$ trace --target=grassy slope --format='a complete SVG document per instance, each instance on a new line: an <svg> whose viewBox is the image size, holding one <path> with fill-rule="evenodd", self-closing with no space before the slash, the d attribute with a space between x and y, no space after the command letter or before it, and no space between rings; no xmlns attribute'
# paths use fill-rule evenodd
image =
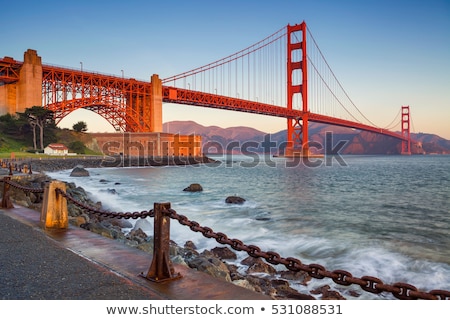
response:
<svg viewBox="0 0 450 320"><path fill-rule="evenodd" d="M13 137L4 134L0 134L0 158L10 158L12 152L16 158L43 157L49 157L42 154L36 154L27 152L25 151L30 149L30 144L23 141L18 140ZM69 146L72 142L79 141L86 143L92 139L88 133L81 133L70 130L65 129L61 129L56 132L57 142ZM85 147L85 155L97 155L99 154Z"/></svg>

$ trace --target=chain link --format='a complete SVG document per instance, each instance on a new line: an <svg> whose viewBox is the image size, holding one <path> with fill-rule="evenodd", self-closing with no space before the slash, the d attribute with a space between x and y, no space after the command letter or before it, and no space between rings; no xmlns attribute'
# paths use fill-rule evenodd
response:
<svg viewBox="0 0 450 320"><path fill-rule="evenodd" d="M21 190L25 192L38 193L43 193L45 189L41 188L35 188L27 187L13 181L9 180L3 179L3 182L6 183L15 188Z"/></svg>
<svg viewBox="0 0 450 320"><path fill-rule="evenodd" d="M138 211L132 212L116 212L103 210L86 204L74 198L62 190L56 187L56 192L64 197L69 201L81 208L85 210L89 213L98 215L106 218L129 219L131 218L134 219L150 217L154 217L154 213L153 210L137 212Z"/></svg>

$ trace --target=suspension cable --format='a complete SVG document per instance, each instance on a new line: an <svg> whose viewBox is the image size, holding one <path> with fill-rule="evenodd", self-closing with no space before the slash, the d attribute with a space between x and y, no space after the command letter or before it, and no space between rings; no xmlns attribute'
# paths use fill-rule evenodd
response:
<svg viewBox="0 0 450 320"><path fill-rule="evenodd" d="M324 56L320 49L311 32L309 27L307 27L308 33L312 40L320 55L331 73L337 83L344 94L353 106L363 118L375 127L379 128L378 126L371 121L362 113L349 96L332 70ZM355 119L356 119L351 113L350 115ZM348 112L349 112L345 107L343 108ZM334 93L333 96L335 96Z"/></svg>
<svg viewBox="0 0 450 320"><path fill-rule="evenodd" d="M283 28L277 31L271 35L260 41L246 48L228 56L224 58L215 61L206 65L176 75L168 78L162 79L162 82L165 83L178 80L179 79L194 75L230 62L236 60L267 46L276 41L282 38L286 35L286 30L284 26Z"/></svg>

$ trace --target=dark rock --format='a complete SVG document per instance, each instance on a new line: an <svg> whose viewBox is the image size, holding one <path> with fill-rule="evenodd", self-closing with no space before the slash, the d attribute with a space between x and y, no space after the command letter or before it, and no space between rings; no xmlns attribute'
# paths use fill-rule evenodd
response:
<svg viewBox="0 0 450 320"><path fill-rule="evenodd" d="M144 243L148 237L147 235L142 229L138 228L139 229L134 229L128 234L127 238L131 240L135 241L140 244L140 243Z"/></svg>
<svg viewBox="0 0 450 320"><path fill-rule="evenodd" d="M221 259L236 259L237 257L236 253L226 247L216 247L210 250L215 255Z"/></svg>
<svg viewBox="0 0 450 320"><path fill-rule="evenodd" d="M107 188L105 192L112 194L117 194L117 191L113 188Z"/></svg>
<svg viewBox="0 0 450 320"><path fill-rule="evenodd" d="M200 255L192 255L186 262L189 267L204 272L213 276L214 277L222 279L228 282L231 282L230 274L226 264L206 250Z"/></svg>
<svg viewBox="0 0 450 320"><path fill-rule="evenodd" d="M249 274L254 273L264 273L268 274L273 275L276 273L276 269L270 265L266 263L260 258L257 258L249 257L241 261L242 264L249 266L249 267L246 272Z"/></svg>
<svg viewBox="0 0 450 320"><path fill-rule="evenodd" d="M230 275L232 281L241 280L245 279L244 278L244 276L240 274L238 270L238 266L231 264L227 264L227 265Z"/></svg>
<svg viewBox="0 0 450 320"><path fill-rule="evenodd" d="M238 196L228 196L225 200L226 203L233 204L242 204L246 201L245 199Z"/></svg>
<svg viewBox="0 0 450 320"><path fill-rule="evenodd" d="M89 171L80 166L76 166L72 171L70 175L72 177L81 177L90 176Z"/></svg>
<svg viewBox="0 0 450 320"><path fill-rule="evenodd" d="M321 300L346 300L339 292L331 290L329 285L325 285L310 291L311 294L322 294Z"/></svg>
<svg viewBox="0 0 450 320"><path fill-rule="evenodd" d="M132 228L133 226L131 222L129 220L123 219L121 219L113 218L109 220L112 226L116 226L120 228Z"/></svg>
<svg viewBox="0 0 450 320"><path fill-rule="evenodd" d="M282 278L288 280L294 280L298 282L298 283L302 285L306 285L312 278L307 272L301 271L296 272L288 270L289 271L280 271L279 273Z"/></svg>
<svg viewBox="0 0 450 320"><path fill-rule="evenodd" d="M279 298L295 299L300 300L315 300L314 296L303 294L301 293L291 287L288 281L280 279L275 279L271 280L271 282L272 287L277 291L276 296Z"/></svg>
<svg viewBox="0 0 450 320"><path fill-rule="evenodd" d="M258 277L253 275L249 275L244 278L253 286L253 287L256 292L259 292L267 295L272 297L276 295L276 289L273 288L271 284L271 280L267 278Z"/></svg>
<svg viewBox="0 0 450 320"><path fill-rule="evenodd" d="M195 244L193 244L195 243L191 241L187 241L184 246L184 248L192 250L196 250L197 248Z"/></svg>
<svg viewBox="0 0 450 320"><path fill-rule="evenodd" d="M201 185L197 183L195 183L191 184L188 188L187 186L183 191L194 192L198 192L203 191L203 189Z"/></svg>

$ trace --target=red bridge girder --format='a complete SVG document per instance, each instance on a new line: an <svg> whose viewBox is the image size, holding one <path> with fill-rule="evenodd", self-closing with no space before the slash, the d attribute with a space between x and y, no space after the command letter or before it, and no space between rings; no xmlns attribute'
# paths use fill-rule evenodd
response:
<svg viewBox="0 0 450 320"><path fill-rule="evenodd" d="M183 104L188 105L220 109L244 112L293 119L301 119L305 114L302 110L290 109L283 107L228 97L184 89L180 89L173 87L163 87L163 101L169 103ZM402 134L376 127L360 123L319 114L308 112L309 121L326 124L336 125L356 129L372 132L389 136L402 140L407 140Z"/></svg>
<svg viewBox="0 0 450 320"><path fill-rule="evenodd" d="M103 117L117 130L132 132L151 132L149 120L151 116L149 106L151 94L151 87L150 82L138 81L134 79L127 79L119 77L58 67L43 65L42 95L43 99L43 106L48 108L55 112L56 123L73 111L82 108L94 111Z"/></svg>
<svg viewBox="0 0 450 320"><path fill-rule="evenodd" d="M7 83L13 83L19 81L19 76L20 68L22 65L22 63L17 61L10 57L5 57L1 59L0 60L0 82Z"/></svg>

